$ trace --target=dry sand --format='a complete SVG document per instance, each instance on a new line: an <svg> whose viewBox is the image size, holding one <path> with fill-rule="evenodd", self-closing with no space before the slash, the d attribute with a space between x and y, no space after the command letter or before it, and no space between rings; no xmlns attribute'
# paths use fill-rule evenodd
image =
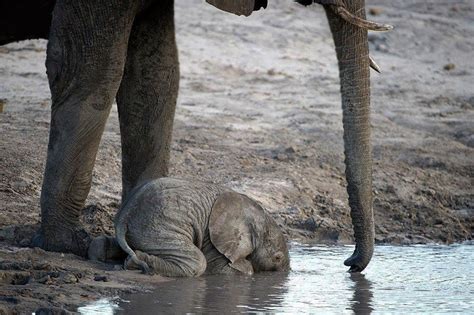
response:
<svg viewBox="0 0 474 315"><path fill-rule="evenodd" d="M181 86L175 125L170 176L197 178L225 185L249 195L261 202L282 225L289 238L293 240L344 243L352 243L352 232L345 188L339 82L334 48L323 9L316 5L305 8L290 1L273 0L267 10L256 12L250 18L234 17L195 0L176 2L176 16L181 68ZM374 203L377 242L397 244L459 242L473 238L474 214L473 180L474 168L474 5L470 0L434 1L412 0L408 1L368 0L369 18L395 25L395 30L389 33L370 33L371 54L382 68L382 74L372 73L372 116L374 155ZM0 119L0 308L24 312L42 306L72 309L101 295L111 296L126 291L150 288L159 277L148 278L137 273L120 271L118 267L84 261L77 257L27 248L29 241L39 222L39 201L47 144L50 115L50 98L44 64L46 40L20 42L0 47L0 97L4 107ZM94 233L112 233L112 218L121 201L120 142L117 112L114 106L103 137L94 172L93 184L84 213L84 221ZM95 275L106 276L108 281L94 281Z"/></svg>

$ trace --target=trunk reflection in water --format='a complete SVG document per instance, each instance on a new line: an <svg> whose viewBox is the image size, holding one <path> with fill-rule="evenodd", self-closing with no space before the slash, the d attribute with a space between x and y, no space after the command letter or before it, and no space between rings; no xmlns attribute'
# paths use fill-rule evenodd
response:
<svg viewBox="0 0 474 315"><path fill-rule="evenodd" d="M151 294L136 294L122 297L126 302L115 300L102 300L78 310L82 313L92 314L95 310L101 314L121 313L125 314L194 313L277 312L284 313L345 312L363 314L382 312L397 313L470 312L474 307L474 281L471 276L474 257L474 245L430 246L377 246L372 263L363 274L350 274L342 264L343 259L354 249L350 246L314 246L294 244L290 250L292 270L288 273L264 273L251 276L207 276L191 279L179 279L163 283Z"/></svg>

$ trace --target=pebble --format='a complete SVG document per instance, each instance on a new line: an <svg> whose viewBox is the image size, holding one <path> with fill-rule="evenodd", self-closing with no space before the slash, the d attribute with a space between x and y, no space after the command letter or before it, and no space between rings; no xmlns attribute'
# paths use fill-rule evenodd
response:
<svg viewBox="0 0 474 315"><path fill-rule="evenodd" d="M77 277L73 274L69 273L66 273L63 277L62 279L64 283L68 284L77 283L78 281Z"/></svg>
<svg viewBox="0 0 474 315"><path fill-rule="evenodd" d="M282 153L278 153L275 158L277 159L275 160L284 161L288 161L289 159L288 155Z"/></svg>
<svg viewBox="0 0 474 315"><path fill-rule="evenodd" d="M34 252L32 253L43 256L47 254L47 252L41 248L37 247L34 247L32 251Z"/></svg>
<svg viewBox="0 0 474 315"><path fill-rule="evenodd" d="M50 276L48 275L46 275L46 276L37 280L38 283L45 284L49 285L53 283L53 282Z"/></svg>
<svg viewBox="0 0 474 315"><path fill-rule="evenodd" d="M444 65L443 69L447 71L450 71L455 69L455 64L453 63L449 63L445 65Z"/></svg>
<svg viewBox="0 0 474 315"><path fill-rule="evenodd" d="M26 238L24 239L22 239L19 243L20 247L29 247L31 242L30 243L30 239Z"/></svg>
<svg viewBox="0 0 474 315"><path fill-rule="evenodd" d="M383 13L383 9L379 8L378 8L373 7L369 9L369 14L374 16L381 15L379 14Z"/></svg>
<svg viewBox="0 0 474 315"><path fill-rule="evenodd" d="M108 280L107 276L101 275L97 275L94 277L94 281L97 281L108 282Z"/></svg>

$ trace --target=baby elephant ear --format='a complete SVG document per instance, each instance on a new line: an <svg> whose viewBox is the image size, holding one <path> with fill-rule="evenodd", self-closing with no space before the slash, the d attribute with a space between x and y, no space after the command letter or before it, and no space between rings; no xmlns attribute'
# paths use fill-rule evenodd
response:
<svg viewBox="0 0 474 315"><path fill-rule="evenodd" d="M213 206L210 217L209 224L210 239L212 243L220 253L226 256L231 262L230 266L245 273L251 273L254 269L244 271L240 270L246 265L251 268L251 263L244 264L243 260L254 251L252 239L252 232L249 220L252 215L255 211L255 207L256 203L246 196L233 192L225 192L218 197Z"/></svg>

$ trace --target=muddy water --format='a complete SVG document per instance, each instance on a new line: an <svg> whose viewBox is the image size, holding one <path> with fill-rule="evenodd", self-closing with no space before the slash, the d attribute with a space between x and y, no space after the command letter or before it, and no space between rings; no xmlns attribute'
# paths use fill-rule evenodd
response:
<svg viewBox="0 0 474 315"><path fill-rule="evenodd" d="M194 279L181 279L159 285L153 293L124 296L123 299L102 300L79 310L83 313L111 314L116 313L132 314L187 313L217 313L226 314L238 312L322 313L426 313L471 312L474 308L474 279L472 271L474 267L474 245L433 246L378 246L371 264L363 274L349 274L341 263L352 252L353 246L336 247L300 245L294 244L291 249L292 271L286 274L278 273L268 273L255 275L251 277L242 276L236 277L211 276Z"/></svg>

